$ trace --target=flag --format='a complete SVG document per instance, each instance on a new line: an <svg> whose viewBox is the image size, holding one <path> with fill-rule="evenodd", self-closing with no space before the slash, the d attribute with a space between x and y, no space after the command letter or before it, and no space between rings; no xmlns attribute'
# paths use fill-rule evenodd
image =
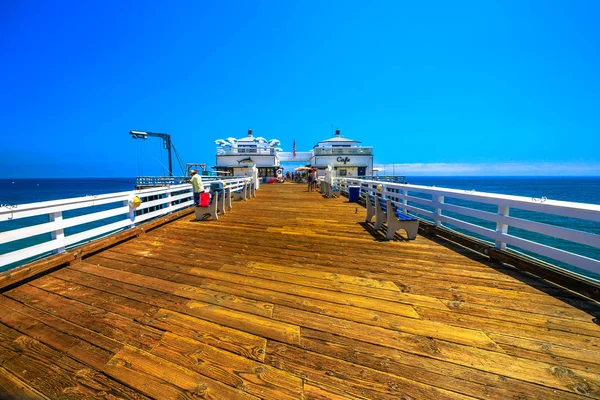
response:
<svg viewBox="0 0 600 400"><path fill-rule="evenodd" d="M294 139L293 146L293 158L297 157L296 156L296 144Z"/></svg>

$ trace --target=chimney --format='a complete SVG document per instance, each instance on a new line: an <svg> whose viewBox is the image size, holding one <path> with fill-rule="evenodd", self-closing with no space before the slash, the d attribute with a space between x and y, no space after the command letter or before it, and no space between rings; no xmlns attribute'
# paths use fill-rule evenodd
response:
<svg viewBox="0 0 600 400"><path fill-rule="evenodd" d="M253 136L252 129L253 128L249 128L248 131L248 137L252 137Z"/></svg>
<svg viewBox="0 0 600 400"><path fill-rule="evenodd" d="M335 132L335 136L336 138L340 137L340 130L338 127Z"/></svg>

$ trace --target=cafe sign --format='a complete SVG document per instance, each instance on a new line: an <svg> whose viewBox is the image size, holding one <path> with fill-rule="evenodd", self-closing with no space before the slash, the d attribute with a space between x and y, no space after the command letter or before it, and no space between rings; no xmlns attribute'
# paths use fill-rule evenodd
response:
<svg viewBox="0 0 600 400"><path fill-rule="evenodd" d="M350 159L349 157L343 157L339 156L341 157L337 157L337 162L343 162L344 164L344 165L351 160Z"/></svg>

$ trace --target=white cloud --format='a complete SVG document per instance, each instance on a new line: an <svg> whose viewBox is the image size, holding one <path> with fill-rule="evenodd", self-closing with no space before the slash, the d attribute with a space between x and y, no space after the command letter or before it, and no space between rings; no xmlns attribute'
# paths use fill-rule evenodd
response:
<svg viewBox="0 0 600 400"><path fill-rule="evenodd" d="M375 164L374 167L385 169L378 174L381 175L427 176L454 176L458 175L465 176L600 176L600 163L575 163L571 162L567 163L516 163L417 163Z"/></svg>

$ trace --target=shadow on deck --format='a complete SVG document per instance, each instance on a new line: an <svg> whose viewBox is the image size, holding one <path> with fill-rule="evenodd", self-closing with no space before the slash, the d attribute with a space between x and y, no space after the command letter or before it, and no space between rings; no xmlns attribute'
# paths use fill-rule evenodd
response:
<svg viewBox="0 0 600 400"><path fill-rule="evenodd" d="M190 214L137 238L121 243L78 262L4 291L0 299L0 398L114 398L307 399L565 399L600 398L600 328L591 319L599 305L533 277L499 265L489 265L483 256L420 236L414 241L381 242L381 234L364 222L365 209L343 199L325 199L317 192L308 193L304 185L263 185L256 199L235 203L233 211L216 221L195 222Z"/></svg>

